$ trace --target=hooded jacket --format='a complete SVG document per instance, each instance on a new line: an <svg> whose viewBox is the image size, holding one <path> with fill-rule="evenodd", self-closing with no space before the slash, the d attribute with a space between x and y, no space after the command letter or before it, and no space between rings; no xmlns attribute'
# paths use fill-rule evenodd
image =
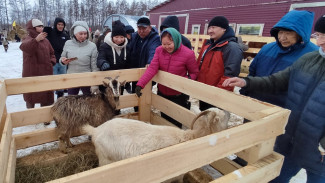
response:
<svg viewBox="0 0 325 183"><path fill-rule="evenodd" d="M57 63L58 63L62 53L64 45L67 40L71 40L69 36L64 29L66 24L65 25L65 21L61 18L56 18L54 22L53 28L49 27L48 28L46 32L48 33L47 39L49 40L55 52L55 55ZM64 25L63 31L61 31L57 30L57 24L61 21Z"/></svg>
<svg viewBox="0 0 325 183"><path fill-rule="evenodd" d="M89 28L86 22L82 21L76 21L71 28L70 33L71 38L72 36L72 40L68 40L65 44L61 56L62 57L70 58L77 57L77 60L70 62L67 66L67 72L68 74L73 73L94 72L99 70L96 65L97 59L98 54L96 45L92 42L88 40L89 36ZM87 31L88 35L86 40L82 42L77 41L74 35L73 36L74 29L77 25L84 27ZM62 59L60 57L60 62L63 66L62 62Z"/></svg>
<svg viewBox="0 0 325 183"><path fill-rule="evenodd" d="M123 45L120 46L115 44L112 40L111 33L111 32L105 36L104 43L100 46L97 61L97 67L100 68L103 64L104 63L108 63L110 66L109 70L126 69L128 63L130 59L130 54L129 49L125 46L127 46L128 42L127 38L125 36L125 41Z"/></svg>
<svg viewBox="0 0 325 183"><path fill-rule="evenodd" d="M27 22L26 26L28 34L22 42L20 48L23 52L23 66L22 77L42 76L47 75L53 75L53 66L56 62L54 51L50 43L47 39L37 42L35 38L36 38L39 33L35 31L37 30L32 26L32 20ZM47 91L43 92L39 92L29 93L23 94L24 100L29 103L36 104L34 103L51 104L54 102L54 96L53 91Z"/></svg>
<svg viewBox="0 0 325 183"><path fill-rule="evenodd" d="M285 107L291 110L288 122L285 128L285 133L277 138L275 145L274 150L286 156L290 157L301 167L317 175L325 176L325 162L322 162L322 157L318 148L319 141L325 136L325 99L324 95L325 91L325 58L320 55L318 50L304 55L286 69L265 77L248 77L246 80L247 85L245 89L252 91L270 92L274 93L278 91L288 91L288 95L286 100Z"/></svg>
<svg viewBox="0 0 325 183"><path fill-rule="evenodd" d="M176 75L184 77L188 77L195 80L198 74L198 66L196 63L194 52L183 45L179 43L180 47L172 53L168 53L161 45L156 50L156 52L152 61L148 68L136 85L141 86L143 89L147 83L154 77L159 70L165 71ZM160 84L158 84L158 90L164 95L170 96L182 94L177 91ZM174 39L177 35L179 41L181 40L180 36L181 36L179 32L174 29L174 33L169 34L174 34L173 37ZM173 40L175 45L178 45L174 40ZM168 29L165 31L169 31Z"/></svg>
<svg viewBox="0 0 325 183"><path fill-rule="evenodd" d="M153 58L157 47L161 45L161 43L160 38L156 29L152 27L151 31L147 37L143 39L139 36L137 32L133 33L132 36L130 44L128 45L130 49L131 53L130 68L140 68L144 67L148 64L150 64ZM139 45L142 45L140 49Z"/></svg>
<svg viewBox="0 0 325 183"><path fill-rule="evenodd" d="M235 36L233 29L230 27L226 29L226 30L222 37L215 41L214 40L210 40L203 46L201 50L197 61L200 66L200 70L197 81L213 86L225 89L233 92L233 87L223 87L222 84L224 80L230 77L234 77L239 75L240 71L241 64L243 57L243 52L240 46L237 42L237 38Z"/></svg>
<svg viewBox="0 0 325 183"><path fill-rule="evenodd" d="M267 76L282 70L293 64L296 60L306 53L314 51L318 49L316 45L310 42L310 37L313 23L314 13L307 11L301 11L293 10L288 13L283 17L280 20L271 30L271 35L276 38L276 42L270 43L262 47L262 48L256 56L250 66L249 71L249 76ZM283 107L288 92L280 92L273 94L269 94L257 92L252 91L248 93L242 89L241 93L263 101L264 101ZM302 41L295 44L287 49L283 49L280 42L278 40L277 36L279 29L277 28L283 28L295 31L302 39Z"/></svg>
<svg viewBox="0 0 325 183"><path fill-rule="evenodd" d="M180 28L179 27L179 21L177 17L178 16L167 16L162 23L160 27L160 32L162 32L164 28L168 28L170 27L175 28L178 32ZM182 43L182 44L190 49L192 49L192 47L191 43L185 36L181 35Z"/></svg>

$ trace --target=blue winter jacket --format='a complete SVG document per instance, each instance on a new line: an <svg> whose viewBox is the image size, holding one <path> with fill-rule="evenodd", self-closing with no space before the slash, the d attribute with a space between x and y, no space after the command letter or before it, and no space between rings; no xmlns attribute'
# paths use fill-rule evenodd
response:
<svg viewBox="0 0 325 183"><path fill-rule="evenodd" d="M289 91L285 106L292 111L285 129L285 133L277 138L275 145L274 150L286 156L293 158L296 163L307 170L319 175L325 176L325 161L321 161L322 157L318 148L319 141L325 136L325 62L325 58L320 55L318 51L314 51L303 56L291 66L284 70L267 77L249 77L246 79L247 83L246 89L250 91L255 90L263 92Z"/></svg>
<svg viewBox="0 0 325 183"><path fill-rule="evenodd" d="M127 46L130 48L131 54L131 60L129 64L129 68L139 68L144 67L148 64L150 64L153 57L155 53L156 48L161 45L160 37L156 29L154 28L153 27L150 33L147 37L143 39L139 36L137 32L133 33L132 35L130 44ZM142 47L140 53L137 53L137 48L139 44L138 43L142 41L143 42Z"/></svg>
<svg viewBox="0 0 325 183"><path fill-rule="evenodd" d="M314 13L307 11L301 11L293 10L288 13L273 27L271 31L271 35L276 38L276 42L270 43L262 47L262 48L256 56L250 66L249 71L249 76L267 76L277 72L283 70L294 63L298 58L307 53L313 51L318 50L318 47L310 41L311 32L313 23ZM281 46L277 38L278 30L277 28L282 28L289 29L294 31L302 37L302 41L292 46L285 50ZM284 107L285 99L287 95L287 92L280 92L273 94L268 94L257 92L247 92L243 90L241 93L263 101L265 101L279 106Z"/></svg>

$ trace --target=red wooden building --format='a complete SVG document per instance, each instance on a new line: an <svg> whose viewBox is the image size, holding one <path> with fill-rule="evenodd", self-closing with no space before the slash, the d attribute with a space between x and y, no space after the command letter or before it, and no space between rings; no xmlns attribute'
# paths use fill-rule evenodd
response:
<svg viewBox="0 0 325 183"><path fill-rule="evenodd" d="M318 0L167 0L147 12L153 26L159 28L163 20L169 15L175 15L179 18L180 24L180 32L183 34L206 34L208 22L215 16L221 15L226 17L236 33L237 34L246 34L255 35L270 36L270 30L280 19L284 15L289 11L294 9L299 10L304 10L313 11L315 14L315 20L322 15L325 14L325 2Z"/></svg>

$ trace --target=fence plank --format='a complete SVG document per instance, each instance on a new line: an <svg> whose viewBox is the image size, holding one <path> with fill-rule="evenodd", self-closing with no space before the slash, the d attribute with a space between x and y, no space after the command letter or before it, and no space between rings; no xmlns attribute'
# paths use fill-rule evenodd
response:
<svg viewBox="0 0 325 183"><path fill-rule="evenodd" d="M15 140L12 138L10 146L10 150L8 166L6 177L6 183L14 183L15 181L15 176L16 160L16 151L17 153L16 149Z"/></svg>
<svg viewBox="0 0 325 183"><path fill-rule="evenodd" d="M0 143L0 182L4 182L6 175L9 157L10 143L11 143L12 135L12 127L11 122L10 115L7 115L4 128L2 135L2 139Z"/></svg>

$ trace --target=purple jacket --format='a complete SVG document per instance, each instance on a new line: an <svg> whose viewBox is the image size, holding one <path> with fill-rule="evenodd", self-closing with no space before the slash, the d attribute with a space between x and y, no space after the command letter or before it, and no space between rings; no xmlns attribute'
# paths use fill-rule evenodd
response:
<svg viewBox="0 0 325 183"><path fill-rule="evenodd" d="M193 51L181 44L180 48L171 54L164 50L162 46L157 47L156 51L150 65L149 66L146 71L143 75L138 81L137 85L144 88L147 83L154 77L159 70L165 71L173 74L185 77L189 77L194 80L196 79L199 72L198 66L196 62L195 56ZM158 84L158 89L162 94L167 95L177 95L181 93L177 91L160 84Z"/></svg>

